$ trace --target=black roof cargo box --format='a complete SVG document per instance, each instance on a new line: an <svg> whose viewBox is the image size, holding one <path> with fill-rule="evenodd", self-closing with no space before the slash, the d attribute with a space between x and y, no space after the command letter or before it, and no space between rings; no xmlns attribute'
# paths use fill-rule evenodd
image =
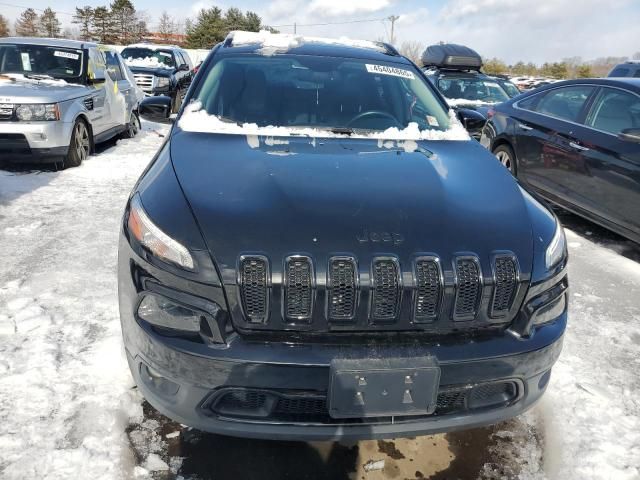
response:
<svg viewBox="0 0 640 480"><path fill-rule="evenodd" d="M423 67L434 67L447 69L470 70L479 70L482 65L482 60L479 54L475 51L463 45L451 44L438 44L427 47L423 53L421 58Z"/></svg>

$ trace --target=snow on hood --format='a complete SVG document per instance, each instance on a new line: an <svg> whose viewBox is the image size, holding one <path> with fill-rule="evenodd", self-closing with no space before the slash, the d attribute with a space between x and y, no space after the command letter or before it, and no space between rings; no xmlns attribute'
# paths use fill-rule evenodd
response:
<svg viewBox="0 0 640 480"><path fill-rule="evenodd" d="M22 74L4 73L0 75L0 83L13 83L18 82L38 84L42 84L60 86L78 86L75 84L71 84L62 79L44 78L29 78ZM36 74L32 74L35 76Z"/></svg>
<svg viewBox="0 0 640 480"><path fill-rule="evenodd" d="M463 105L486 106L492 106L497 102L489 102L482 100L474 100L459 98L452 99L446 98L447 103L452 107L457 106Z"/></svg>
<svg viewBox="0 0 640 480"><path fill-rule="evenodd" d="M230 122L226 122L202 109L201 103L197 101L187 105L178 123L179 128L186 132L214 133L246 135L249 144L253 149L259 146L259 136L272 137L285 137L298 136L314 138L340 138L363 139L377 139L380 147L389 148L391 144L383 141L398 141L397 147L412 151L417 148L415 142L421 140L446 140L465 141L470 139L469 135L453 112L449 110L450 126L446 131L436 130L420 130L417 123L412 122L405 128L401 130L395 127L390 128L383 131L364 134L355 133L351 135L334 133L327 130L307 127L303 128L274 126L267 126L261 127L254 123L245 123L241 125Z"/></svg>
<svg viewBox="0 0 640 480"><path fill-rule="evenodd" d="M386 51L384 47L374 42L363 40L356 40L343 37L336 39L303 36L294 34L274 34L267 30L262 30L258 32L234 31L230 32L227 38L231 38L234 46L245 45L261 45L259 52L265 55L273 55L279 53L283 53L307 43L319 43L359 48L366 48L384 52Z"/></svg>
<svg viewBox="0 0 640 480"><path fill-rule="evenodd" d="M127 66L132 67L136 67L157 69L160 68L164 69L173 70L174 67L161 62L155 57L150 57L138 58L128 57L124 59Z"/></svg>

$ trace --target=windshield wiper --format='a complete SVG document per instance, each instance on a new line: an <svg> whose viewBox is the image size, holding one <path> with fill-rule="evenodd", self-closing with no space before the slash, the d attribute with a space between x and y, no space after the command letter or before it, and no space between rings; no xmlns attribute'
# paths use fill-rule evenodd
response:
<svg viewBox="0 0 640 480"><path fill-rule="evenodd" d="M355 129L348 127L333 127L329 129L332 133L337 134L347 135L351 136L355 133Z"/></svg>
<svg viewBox="0 0 640 480"><path fill-rule="evenodd" d="M55 79L52 76L44 74L26 74L26 73L22 75L26 78L38 80L51 79Z"/></svg>

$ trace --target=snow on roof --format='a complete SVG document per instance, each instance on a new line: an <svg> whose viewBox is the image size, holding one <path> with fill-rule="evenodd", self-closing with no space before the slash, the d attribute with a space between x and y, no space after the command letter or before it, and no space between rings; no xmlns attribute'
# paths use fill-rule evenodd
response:
<svg viewBox="0 0 640 480"><path fill-rule="evenodd" d="M127 45L125 48L143 48L151 50L168 49L180 48L175 45L165 44L140 43L136 44Z"/></svg>
<svg viewBox="0 0 640 480"><path fill-rule="evenodd" d="M334 45L375 50L381 52L386 52L386 47L379 43L363 40L350 39L346 37L341 37L337 39L304 36L293 34L272 33L266 30L262 30L258 32L233 31L228 34L227 39L233 46L250 45L261 45L260 53L267 55L272 55L278 53L283 53L291 49L310 43Z"/></svg>
<svg viewBox="0 0 640 480"><path fill-rule="evenodd" d="M0 76L0 83L9 82L13 83L17 82L39 84L43 84L61 86L72 86L77 87L77 84L71 84L63 79L48 78L45 76L39 78L37 74L33 74L32 78L27 77L23 74L3 73Z"/></svg>
<svg viewBox="0 0 640 480"><path fill-rule="evenodd" d="M490 102L482 100L472 100L461 98L446 98L447 103L452 107L461 105L465 105L488 106L493 105L497 102Z"/></svg>
<svg viewBox="0 0 640 480"><path fill-rule="evenodd" d="M197 101L186 106L184 111L177 125L184 131L192 132L246 135L247 141L252 148L258 148L260 136L267 137L264 142L268 145L284 143L275 141L271 137L345 138L358 139L371 139L378 140L378 147L389 148L389 144L384 141L398 141L398 147L404 148L409 151L414 151L417 147L414 141L425 140L448 140L465 141L470 139L468 133L452 111L449 112L450 120L450 127L446 130L420 130L417 123L412 122L405 128L401 130L394 127L382 131L378 131L365 134L340 134L318 128L270 126L261 127L254 123L247 123L240 125L233 122L226 122L202 109L201 103Z"/></svg>

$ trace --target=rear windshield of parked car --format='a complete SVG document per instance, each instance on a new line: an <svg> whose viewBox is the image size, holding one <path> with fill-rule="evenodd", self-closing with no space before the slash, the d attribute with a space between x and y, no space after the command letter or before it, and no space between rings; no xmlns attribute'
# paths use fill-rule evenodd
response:
<svg viewBox="0 0 640 480"><path fill-rule="evenodd" d="M502 87L496 82L491 80L479 78L448 78L438 80L438 87L446 98L454 100L461 100L478 101L490 103L497 103L509 100L509 97Z"/></svg>
<svg viewBox="0 0 640 480"><path fill-rule="evenodd" d="M265 56L240 54L233 56L226 56L211 65L194 95L208 113L238 123L254 123L260 126L286 126L324 128L344 128L370 130L385 130L391 127L402 129L415 121L421 130L429 129L446 130L449 126L449 116L424 79L413 66L361 59L288 55Z"/></svg>
<svg viewBox="0 0 640 480"><path fill-rule="evenodd" d="M83 65L83 50L48 46L24 44L1 44L0 49L0 74L20 74L30 77L50 77L56 79L72 80L81 77Z"/></svg>
<svg viewBox="0 0 640 480"><path fill-rule="evenodd" d="M125 48L120 54L127 64L134 66L161 67L175 67L176 64L172 52L168 50L157 50L146 48L140 48L135 47L131 48Z"/></svg>

